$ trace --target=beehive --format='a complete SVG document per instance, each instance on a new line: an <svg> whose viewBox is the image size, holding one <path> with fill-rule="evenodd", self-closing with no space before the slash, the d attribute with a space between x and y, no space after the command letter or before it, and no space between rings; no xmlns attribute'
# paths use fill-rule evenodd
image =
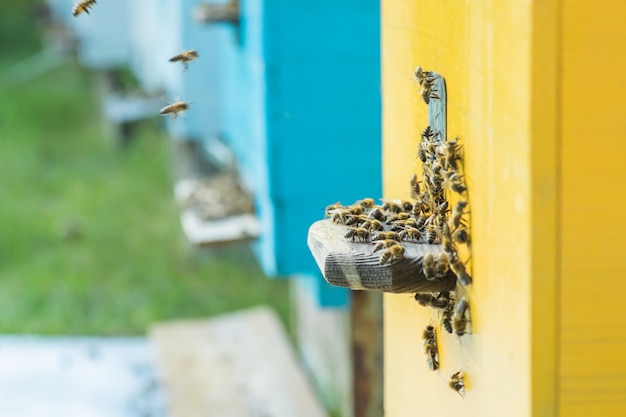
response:
<svg viewBox="0 0 626 417"><path fill-rule="evenodd" d="M626 8L620 5L600 7L584 1L476 2L382 2L382 39L384 194L386 198L407 198L406 179L419 168L413 155L427 114L409 72L419 64L446 76L448 92L448 137L459 135L464 143L466 178L471 197L472 265L474 284L470 292L472 334L458 338L446 335L439 341L440 369L434 373L427 368L419 334L429 322L439 323L439 317L405 295L385 294L385 405L387 417L420 415L529 416L625 415L626 411L626 339L620 330L626 320L626 307L621 299L625 288L622 235L626 232L626 220L619 214L625 191L618 169L625 154L620 98L626 85L621 82L626 64L614 48L626 39ZM462 369L467 377L464 398L448 388L448 375Z"/></svg>

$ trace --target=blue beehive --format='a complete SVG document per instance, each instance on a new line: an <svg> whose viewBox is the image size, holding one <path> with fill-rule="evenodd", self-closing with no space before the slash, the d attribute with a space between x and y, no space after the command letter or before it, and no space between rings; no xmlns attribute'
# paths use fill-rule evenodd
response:
<svg viewBox="0 0 626 417"><path fill-rule="evenodd" d="M221 102L225 134L237 154L246 181L256 192L263 233L257 248L264 268L269 275L280 276L300 275L316 276L322 304L342 304L346 299L345 291L324 285L306 243L308 227L323 216L325 206L340 200L347 204L364 197L381 195L380 96L379 1L322 1L307 3L284 0L246 1L241 4L241 43L220 45L223 80Z"/></svg>

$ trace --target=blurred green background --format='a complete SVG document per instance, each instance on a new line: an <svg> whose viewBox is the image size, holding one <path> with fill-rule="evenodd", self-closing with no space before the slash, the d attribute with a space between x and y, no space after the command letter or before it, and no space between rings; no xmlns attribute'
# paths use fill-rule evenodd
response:
<svg viewBox="0 0 626 417"><path fill-rule="evenodd" d="M0 2L0 333L75 334L143 334L152 322L178 318L205 317L260 304L271 304L287 324L289 313L287 282L266 279L247 247L235 247L211 251L192 249L182 234L173 195L171 144L157 118L140 123L129 146L121 147L104 133L95 75L79 67L70 55L48 68L45 61L30 59L42 50L42 42L34 12L37 1ZM32 62L42 67L30 69Z"/></svg>

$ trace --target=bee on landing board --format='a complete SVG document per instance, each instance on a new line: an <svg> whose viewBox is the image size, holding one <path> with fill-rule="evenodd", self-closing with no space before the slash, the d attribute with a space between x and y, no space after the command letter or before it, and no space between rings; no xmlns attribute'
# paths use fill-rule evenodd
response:
<svg viewBox="0 0 626 417"><path fill-rule="evenodd" d="M189 109L189 103L182 101L178 101L162 108L159 113L164 116L172 114L172 119L176 119L179 114L184 112Z"/></svg>
<svg viewBox="0 0 626 417"><path fill-rule="evenodd" d="M392 245L383 252L382 252L378 263L382 265L391 262L392 259L398 259L404 257L404 247L399 244Z"/></svg>
<svg viewBox="0 0 626 417"><path fill-rule="evenodd" d="M183 65L185 70L189 69L188 68L188 64L200 56L196 50L189 50L184 52L183 52L169 59L169 62L181 62Z"/></svg>
<svg viewBox="0 0 626 417"><path fill-rule="evenodd" d="M96 4L96 0L83 0L78 2L73 6L72 13L75 17L84 12L89 15L89 10Z"/></svg>

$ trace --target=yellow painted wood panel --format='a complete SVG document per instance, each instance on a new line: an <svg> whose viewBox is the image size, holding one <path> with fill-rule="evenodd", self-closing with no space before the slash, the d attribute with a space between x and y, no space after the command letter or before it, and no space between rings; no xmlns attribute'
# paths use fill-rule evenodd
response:
<svg viewBox="0 0 626 417"><path fill-rule="evenodd" d="M560 311L560 416L626 416L626 310L626 245L623 238L626 234L626 219L623 208L626 203L624 164L626 160L626 115L623 102L626 91L624 48L626 44L626 2L610 2L602 5L589 1L564 1L562 5L563 20L562 109L562 186L561 209L562 273Z"/></svg>
<svg viewBox="0 0 626 417"><path fill-rule="evenodd" d="M554 382L555 357L556 213L556 90L549 87L556 79L556 2L464 1L414 1L382 0L383 147L384 193L386 198L409 198L408 178L419 169L415 156L420 132L426 125L426 107L419 99L417 85L411 82L411 71L418 65L445 75L448 91L448 136L461 136L465 150L465 169L471 207L472 253L474 284L470 291L473 335L458 339L440 331L440 372L427 371L420 338L421 331L429 323L439 323L438 315L421 307L409 295L385 295L385 416L392 417L423 415L504 416L555 415ZM467 391L464 400L447 387L447 376L461 368L467 373Z"/></svg>

